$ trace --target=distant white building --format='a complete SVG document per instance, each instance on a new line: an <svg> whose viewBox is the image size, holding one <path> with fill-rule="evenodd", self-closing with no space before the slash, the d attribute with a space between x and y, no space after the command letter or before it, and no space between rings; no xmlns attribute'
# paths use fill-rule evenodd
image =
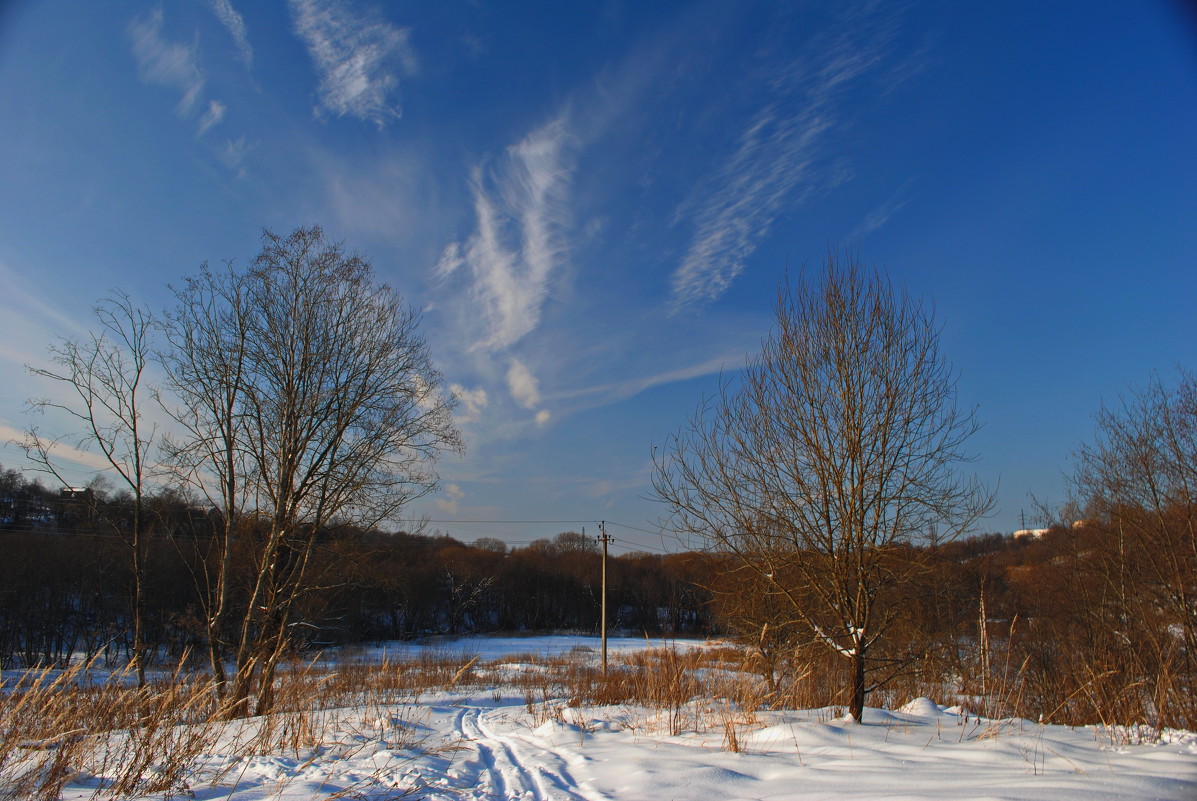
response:
<svg viewBox="0 0 1197 801"><path fill-rule="evenodd" d="M1015 540L1030 539L1038 539L1044 536L1049 530L1048 528L1039 528L1035 529L1023 529L1013 532L1013 537Z"/></svg>

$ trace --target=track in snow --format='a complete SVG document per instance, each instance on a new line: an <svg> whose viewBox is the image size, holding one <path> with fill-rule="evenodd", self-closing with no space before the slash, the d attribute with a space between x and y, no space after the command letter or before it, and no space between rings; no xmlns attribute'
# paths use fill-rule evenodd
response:
<svg viewBox="0 0 1197 801"><path fill-rule="evenodd" d="M541 751L529 743L516 745L507 738L495 733L486 723L483 708L470 706L463 709L457 716L456 727L461 736L477 750L481 768L489 780L491 798L499 799L526 799L530 801L597 801L592 797L582 793L560 757L550 751ZM558 762L555 770L540 762ZM535 758L530 760L528 754L535 750Z"/></svg>

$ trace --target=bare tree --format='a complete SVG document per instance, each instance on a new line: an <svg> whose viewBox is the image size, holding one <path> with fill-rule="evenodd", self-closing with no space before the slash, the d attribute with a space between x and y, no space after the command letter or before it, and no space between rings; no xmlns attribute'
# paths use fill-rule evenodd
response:
<svg viewBox="0 0 1197 801"><path fill-rule="evenodd" d="M290 633L318 538L335 525L351 525L365 529L395 515L403 505L437 487L434 461L441 451L461 449L461 437L452 424L452 399L446 396L418 328L420 317L389 288L375 283L370 264L327 241L318 227L298 229L285 238L264 231L262 251L246 271L202 272L177 292L178 306L169 321L172 351L166 360L173 390L184 400L176 418L190 421L186 437L171 443L175 463L218 504L225 525L208 617L214 663L225 646L219 639L227 618L230 557L234 540L250 554L252 574L231 648L237 666L229 701L230 714L247 714L250 695L256 691L259 712L270 708L274 668L290 642Z"/></svg>
<svg viewBox="0 0 1197 801"><path fill-rule="evenodd" d="M861 721L866 696L898 666L880 650L887 632L900 614L896 594L919 569L919 549L909 547L937 529L941 541L966 529L991 506L991 496L958 469L970 458L963 445L977 427L972 413L956 409L955 373L939 352L939 333L926 306L895 290L885 276L863 269L853 257L830 257L821 281L780 287L773 330L736 380L724 381L718 396L704 402L686 426L654 454L654 495L670 509L664 525L682 535L696 535L756 576L753 586L773 596L769 607L786 611L773 625L800 627L809 637L848 659L851 666L849 714Z"/></svg>
<svg viewBox="0 0 1197 801"><path fill-rule="evenodd" d="M226 633L232 611L233 554L239 533L246 532L246 510L253 501L251 479L242 435L244 431L242 378L246 368L248 311L246 279L228 264L222 273L211 272L206 265L176 290L177 304L169 314L166 334L169 346L163 359L167 382L177 403L164 404L179 425L179 434L162 438L167 462L175 467L179 476L199 490L220 514L207 557L194 561L199 571L197 589L203 602L209 661L219 696L224 696L227 684L225 665L228 648Z"/></svg>
<svg viewBox="0 0 1197 801"><path fill-rule="evenodd" d="M1080 565L1089 578L1094 599L1084 610L1099 621L1123 664L1134 665L1149 700L1143 707L1154 709L1155 725L1174 725L1193 718L1192 681L1197 675L1197 377L1183 370L1172 387L1155 374L1144 387L1133 389L1112 406L1103 406L1096 416L1095 440L1076 451L1072 487L1090 519L1082 529Z"/></svg>
<svg viewBox="0 0 1197 801"><path fill-rule="evenodd" d="M69 438L78 448L98 450L121 484L132 494L132 521L127 530L120 520L109 521L130 546L133 583L131 596L132 636L132 660L139 684L145 684L144 594L146 549L150 526L144 503L156 430L143 419L144 401L149 390L144 381L152 350L151 336L158 325L148 311L135 305L126 294L117 292L100 302L93 310L100 326L85 340L65 339L49 348L54 368L25 367L33 375L52 380L65 387L65 399L31 399L30 406L37 411L58 410L74 420L83 431L72 437L49 439L41 435L36 427L30 428L21 444L28 458L67 487L55 454L57 444Z"/></svg>

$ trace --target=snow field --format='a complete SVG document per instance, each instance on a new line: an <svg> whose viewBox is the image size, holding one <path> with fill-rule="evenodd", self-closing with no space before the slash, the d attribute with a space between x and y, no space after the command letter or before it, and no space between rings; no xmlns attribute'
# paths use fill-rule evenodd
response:
<svg viewBox="0 0 1197 801"><path fill-rule="evenodd" d="M559 704L560 713L539 724L518 697L441 693L425 700L429 724L441 743L393 770L394 788L359 788L363 798L388 798L387 790L411 789L411 797L439 801L498 799L581 799L689 799L697 801L736 799L1090 799L1192 799L1197 791L1197 736L1179 732L1157 745L1115 746L1099 730L971 718L919 698L899 711L867 709L864 726L832 715L831 709L758 713L758 726L742 735L742 752L728 752L717 723L671 736L656 710L632 707L575 709ZM277 797L297 800L317 789L327 792L374 767L377 757L362 767L344 764L339 782L326 766L303 768ZM259 798L246 788L231 796L236 799Z"/></svg>
<svg viewBox="0 0 1197 801"><path fill-rule="evenodd" d="M629 702L598 705L556 694L537 678L560 666L549 659L597 662L598 641L593 638L484 638L421 646L390 646L323 660L319 670L377 659L418 658L454 651L458 665L485 654L474 673L450 668L441 687L414 690L399 704L392 694L292 718L252 719L227 725L198 758L180 794L203 800L252 801L351 798L373 801L402 798L438 800L528 799L724 801L728 799L1043 799L1047 800L1197 799L1197 734L1172 730L1139 745L1133 733L1100 728L1045 725L1018 719L991 720L920 697L895 710L867 708L863 725L838 716L837 709L764 711L746 708L719 694L721 668L705 671L712 692L652 706ZM62 790L65 801L96 798L104 777L81 769ZM630 656L652 642L612 639L613 649ZM679 643L679 648L711 646ZM250 740L264 745L247 749Z"/></svg>

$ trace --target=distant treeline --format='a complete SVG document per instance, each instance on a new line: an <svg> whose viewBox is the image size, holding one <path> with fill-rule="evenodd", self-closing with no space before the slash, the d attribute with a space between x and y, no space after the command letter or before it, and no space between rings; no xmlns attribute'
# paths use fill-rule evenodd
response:
<svg viewBox="0 0 1197 801"><path fill-rule="evenodd" d="M291 622L298 649L441 634L533 630L599 631L601 554L594 539L570 531L514 549L494 538L468 545L448 536L359 530L344 526L322 532L300 609ZM98 489L52 490L14 470L0 470L0 665L6 668L63 662L75 653L123 664L131 650L129 612L132 579L125 536L131 513L130 497ZM169 492L148 498L152 524L147 556L146 640L155 659L175 658L189 651L198 657L204 648L203 609L205 571L212 571L218 515ZM699 554L629 553L610 557L608 564L609 617L613 628L658 635L708 635L718 630L709 603L709 559ZM235 555L234 601L243 603L255 574L252 553Z"/></svg>

